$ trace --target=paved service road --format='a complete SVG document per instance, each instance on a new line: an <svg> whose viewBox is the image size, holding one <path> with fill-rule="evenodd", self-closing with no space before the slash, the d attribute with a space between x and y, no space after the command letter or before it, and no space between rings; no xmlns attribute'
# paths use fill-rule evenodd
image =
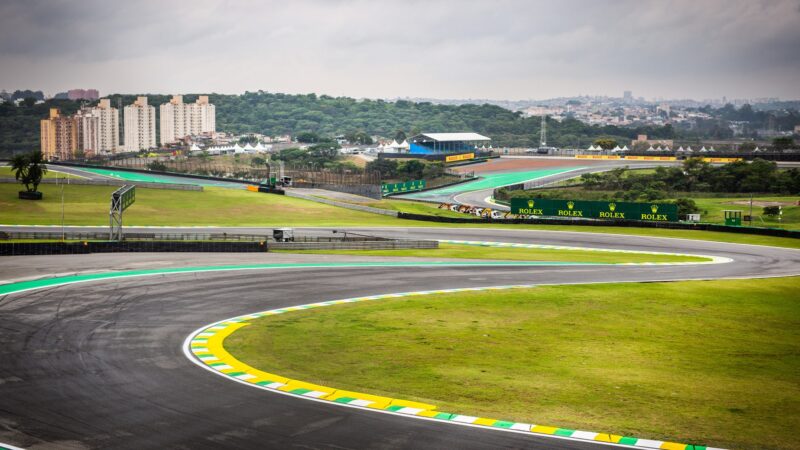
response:
<svg viewBox="0 0 800 450"><path fill-rule="evenodd" d="M711 265L667 266L410 267L399 270L384 267L275 270L175 274L82 283L0 296L0 441L24 447L53 448L463 448L595 449L603 445L474 428L341 407L266 392L234 383L194 366L182 353L183 340L195 329L215 321L250 312L340 298L423 289L533 283L561 283L791 275L800 273L800 250L696 241L582 233L472 229L415 229L368 228L350 231L404 237L522 242L709 254L733 258L735 262ZM374 259L354 256L273 254L142 254L0 257L0 274L4 280L68 273L147 268L325 260L348 262ZM298 234L321 234L325 229L297 229Z"/></svg>

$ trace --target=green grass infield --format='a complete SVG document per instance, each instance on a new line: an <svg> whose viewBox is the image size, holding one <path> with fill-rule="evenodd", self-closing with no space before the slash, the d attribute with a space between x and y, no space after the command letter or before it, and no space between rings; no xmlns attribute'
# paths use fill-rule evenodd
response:
<svg viewBox="0 0 800 450"><path fill-rule="evenodd" d="M224 345L235 357L252 366L295 379L343 389L431 403L445 411L522 422L732 448L796 448L796 430L800 429L800 304L795 300L800 278L546 286L530 289L431 295L334 306L261 318L227 338Z"/></svg>
<svg viewBox="0 0 800 450"><path fill-rule="evenodd" d="M216 226L277 227L281 226L424 227L485 228L593 232L645 236L669 237L800 248L800 239L730 233L687 230L670 230L632 227L549 225L520 225L493 223L477 223L459 224L404 220L382 215L351 210L300 199L233 189L207 187L202 191L185 191L138 188L135 204L125 211L124 222L126 226ZM19 200L16 193L23 187L17 184L0 184L0 225L61 225L61 187L47 184L38 186L45 196L41 201ZM64 224L107 226L110 194L119 187L109 186L66 185L64 189ZM403 201L387 201L393 208L410 212L449 215L454 213L429 206Z"/></svg>

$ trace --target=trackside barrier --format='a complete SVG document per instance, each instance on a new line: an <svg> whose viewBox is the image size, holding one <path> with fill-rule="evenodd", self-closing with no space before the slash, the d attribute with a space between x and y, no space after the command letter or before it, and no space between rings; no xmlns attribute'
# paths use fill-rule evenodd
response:
<svg viewBox="0 0 800 450"><path fill-rule="evenodd" d="M33 255L78 254L124 252L263 252L267 251L266 242L171 242L149 241L115 241L101 242L86 241L75 243L6 243L0 244L0 256Z"/></svg>
<svg viewBox="0 0 800 450"><path fill-rule="evenodd" d="M675 161L678 159L673 156L625 156L625 160L635 160L656 161Z"/></svg>
<svg viewBox="0 0 800 450"><path fill-rule="evenodd" d="M279 250L381 250L404 249L434 249L438 248L438 241L430 240L377 240L375 241L342 241L320 242L268 242L267 247L268 251Z"/></svg>
<svg viewBox="0 0 800 450"><path fill-rule="evenodd" d="M134 185L144 188L172 190L195 191L203 191L203 186L198 185L186 184L162 183L112 179L113 178L98 180L92 179L70 178L66 181L54 178L46 178L41 180L41 184L89 185L104 186L113 186ZM16 184L20 182L13 178L0 178L0 183L11 183Z"/></svg>
<svg viewBox="0 0 800 450"><path fill-rule="evenodd" d="M486 217L478 218L470 218L442 217L400 212L397 217L401 219L447 223L482 223L505 224L538 224L561 225L594 226L654 228L727 232L732 233L762 235L777 237L800 238L800 231L774 228L743 227L712 224L669 222L645 222L625 220L616 220L612 221L602 220L558 219L559 218L547 219L520 218L494 219Z"/></svg>
<svg viewBox="0 0 800 450"><path fill-rule="evenodd" d="M140 232L124 231L124 237L125 241L139 240L182 241L239 241L260 242L271 237L264 234L245 234L221 232L217 233L186 233ZM42 240L59 241L63 239L67 241L108 241L108 231L102 232L83 232L67 231L63 232L57 231L0 231L0 242L7 240Z"/></svg>
<svg viewBox="0 0 800 450"><path fill-rule="evenodd" d="M577 159L590 159L611 160L617 160L621 159L621 157L617 155L589 155L579 154L574 156Z"/></svg>
<svg viewBox="0 0 800 450"><path fill-rule="evenodd" d="M717 157L704 157L701 159L705 162L714 163L728 163L741 161L744 159L740 158Z"/></svg>

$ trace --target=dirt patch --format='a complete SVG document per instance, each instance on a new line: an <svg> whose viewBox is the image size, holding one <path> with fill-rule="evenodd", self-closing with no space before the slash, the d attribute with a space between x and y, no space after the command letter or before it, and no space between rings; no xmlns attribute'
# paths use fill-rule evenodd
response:
<svg viewBox="0 0 800 450"><path fill-rule="evenodd" d="M367 162L365 159L358 156L346 156L345 160L354 164L358 167L363 168L366 166Z"/></svg>

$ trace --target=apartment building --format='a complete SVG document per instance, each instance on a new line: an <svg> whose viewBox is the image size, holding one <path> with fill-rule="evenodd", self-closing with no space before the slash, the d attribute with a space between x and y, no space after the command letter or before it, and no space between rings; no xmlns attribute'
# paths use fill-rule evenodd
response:
<svg viewBox="0 0 800 450"><path fill-rule="evenodd" d="M61 115L58 108L51 108L49 118L41 120L40 124L41 142L41 150L45 159L50 160L68 160L73 158L78 148L78 123L74 117L65 116Z"/></svg>
<svg viewBox="0 0 800 450"><path fill-rule="evenodd" d="M124 149L128 152L133 152L157 147L155 133L155 108L147 104L147 97L138 97L136 101L132 104L124 107Z"/></svg>
<svg viewBox="0 0 800 450"><path fill-rule="evenodd" d="M195 103L188 104L184 103L182 95L174 95L170 102L160 105L160 141L161 145L173 143L187 136L206 134L213 134L215 130L215 106L208 101L208 96L200 96Z"/></svg>

